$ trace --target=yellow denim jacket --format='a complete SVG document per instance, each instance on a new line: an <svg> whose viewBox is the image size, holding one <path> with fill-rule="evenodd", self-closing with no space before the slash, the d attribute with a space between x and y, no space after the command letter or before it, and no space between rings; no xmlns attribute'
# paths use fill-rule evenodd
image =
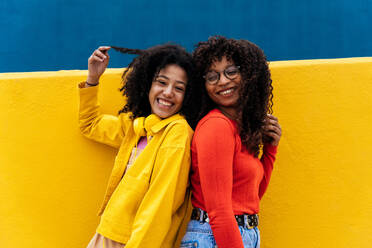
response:
<svg viewBox="0 0 372 248"><path fill-rule="evenodd" d="M125 248L167 247L171 248L178 246L184 230L180 231L180 226L183 230L188 223L191 208L190 199L190 193L188 187L188 179L190 164L190 145L193 132L182 115L177 114L165 119L157 118L147 121L151 115L147 117L144 123L148 136L152 137L145 148L135 161L129 170L124 174L131 152L136 145L140 137L134 130L133 123L128 114L120 114L117 118L116 116L100 114L97 98L98 86L95 87L80 88L80 103L79 122L82 133L88 138L119 148L100 212L101 218L97 232L106 237L118 242L126 244Z"/></svg>

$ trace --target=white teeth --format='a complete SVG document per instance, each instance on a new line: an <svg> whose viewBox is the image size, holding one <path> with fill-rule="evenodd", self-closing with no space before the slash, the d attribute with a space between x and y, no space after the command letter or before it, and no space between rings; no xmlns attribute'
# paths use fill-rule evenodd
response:
<svg viewBox="0 0 372 248"><path fill-rule="evenodd" d="M234 91L233 90L233 89L230 89L223 91L218 94L225 95L229 94Z"/></svg>
<svg viewBox="0 0 372 248"><path fill-rule="evenodd" d="M169 102L161 99L159 99L158 102L163 105L167 106L171 106L173 104Z"/></svg>

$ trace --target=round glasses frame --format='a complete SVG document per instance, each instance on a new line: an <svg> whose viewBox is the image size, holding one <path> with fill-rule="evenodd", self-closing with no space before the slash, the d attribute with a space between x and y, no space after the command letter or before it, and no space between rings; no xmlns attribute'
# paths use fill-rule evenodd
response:
<svg viewBox="0 0 372 248"><path fill-rule="evenodd" d="M236 78L240 73L240 66L237 66L233 65L226 68L222 71L225 77L228 79L232 80ZM217 83L220 79L221 72L213 71L211 71L209 72L202 77L206 80L206 81L208 84L213 85ZM229 73L234 73L233 75L229 75ZM211 76L208 76L209 75ZM214 78L215 77L217 78ZM214 79L211 79L212 78Z"/></svg>

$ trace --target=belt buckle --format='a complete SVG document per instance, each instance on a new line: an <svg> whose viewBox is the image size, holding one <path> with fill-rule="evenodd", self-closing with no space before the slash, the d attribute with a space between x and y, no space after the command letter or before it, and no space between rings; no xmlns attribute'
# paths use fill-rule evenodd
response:
<svg viewBox="0 0 372 248"><path fill-rule="evenodd" d="M200 224L209 223L209 218L206 211L199 209L200 211L200 216L199 220Z"/></svg>
<svg viewBox="0 0 372 248"><path fill-rule="evenodd" d="M249 224L248 215L246 214L244 214L244 223L245 227L249 229L253 229L254 227Z"/></svg>
<svg viewBox="0 0 372 248"><path fill-rule="evenodd" d="M255 222L257 221L255 220L253 220L249 218L251 216L245 215L244 216L244 222L247 228L249 229L253 229L259 224ZM254 225L250 225L251 222ZM255 217L257 216L255 215L254 215ZM258 222L258 219L257 220Z"/></svg>

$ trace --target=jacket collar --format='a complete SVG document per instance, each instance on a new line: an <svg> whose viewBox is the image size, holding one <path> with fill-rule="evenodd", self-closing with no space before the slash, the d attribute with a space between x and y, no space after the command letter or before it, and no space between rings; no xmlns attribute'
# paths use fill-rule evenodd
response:
<svg viewBox="0 0 372 248"><path fill-rule="evenodd" d="M143 117L139 117L134 120L133 125L136 134L140 136L152 136L157 133L164 128L170 123L177 120L185 118L181 114L176 114L172 116L165 119L162 119L153 113L145 118Z"/></svg>
<svg viewBox="0 0 372 248"><path fill-rule="evenodd" d="M184 119L184 118L181 114L177 114L175 115L174 115L165 119L161 119L156 123L153 124L150 129L151 129L151 132L156 133L163 129L164 128L170 123L177 120ZM153 113L152 115L154 115Z"/></svg>

